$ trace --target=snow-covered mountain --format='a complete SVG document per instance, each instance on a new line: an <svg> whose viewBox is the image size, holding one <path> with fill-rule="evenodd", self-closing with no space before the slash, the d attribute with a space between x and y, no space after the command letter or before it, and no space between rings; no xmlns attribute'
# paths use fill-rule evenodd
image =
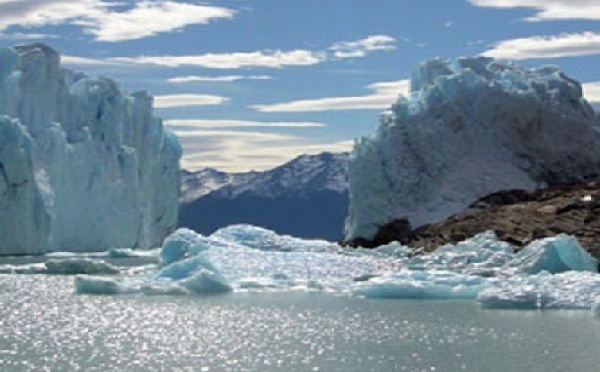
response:
<svg viewBox="0 0 600 372"><path fill-rule="evenodd" d="M273 169L264 172L226 173L211 169L205 169L195 172L182 171L182 191L179 221L181 226L188 227L205 234L210 233L221 227L237 223L249 223L269 228L280 233L302 237L321 238L336 240L340 239L347 208L347 166L348 154L323 153L318 155L303 155Z"/></svg>
<svg viewBox="0 0 600 372"><path fill-rule="evenodd" d="M121 91L115 82L106 78L93 78L61 67L59 54L44 44L29 44L0 49L0 254L33 254L53 250L86 251L102 250L117 246L144 247L159 245L165 236L176 228L180 173L178 163L182 150L175 136L163 130L162 120L154 117L152 111L152 98L144 92L130 93Z"/></svg>
<svg viewBox="0 0 600 372"><path fill-rule="evenodd" d="M359 140L350 157L350 203L345 235L347 241L360 238L372 240L382 227L405 218L415 227L441 220L464 209L479 198L500 190L517 189L533 190L548 185L579 182L600 175L600 119L583 97L581 85L553 66L529 69L483 57L447 60L436 59L421 64L411 78L411 96L400 98L382 118L375 135Z"/></svg>

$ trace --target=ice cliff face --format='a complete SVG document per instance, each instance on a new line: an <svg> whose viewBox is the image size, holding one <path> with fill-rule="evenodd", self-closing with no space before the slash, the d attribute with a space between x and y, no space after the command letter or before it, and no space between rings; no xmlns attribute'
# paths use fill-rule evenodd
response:
<svg viewBox="0 0 600 372"><path fill-rule="evenodd" d="M372 239L380 227L396 219L407 218L414 227L440 220L460 211L479 198L496 191L516 188L532 190L546 185L577 182L600 174L600 120L591 107L582 97L581 85L551 66L529 69L481 57L477 58L461 58L448 61L437 59L421 64L411 78L411 96L400 98L382 118L375 134L357 141L350 160L350 207L345 229L346 241L358 238Z"/></svg>
<svg viewBox="0 0 600 372"><path fill-rule="evenodd" d="M177 139L163 130L162 121L152 116L152 98L143 92L131 94L121 91L114 81L104 78L93 78L61 68L59 54L43 44L29 44L0 49L0 159L0 254L28 254L54 250L87 251L107 249L116 246L147 247L160 244L163 238L176 227L180 173L178 162L181 152Z"/></svg>

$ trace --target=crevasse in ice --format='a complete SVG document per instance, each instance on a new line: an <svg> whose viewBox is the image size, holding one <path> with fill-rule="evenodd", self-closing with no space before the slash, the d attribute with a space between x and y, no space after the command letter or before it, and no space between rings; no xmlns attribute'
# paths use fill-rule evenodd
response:
<svg viewBox="0 0 600 372"><path fill-rule="evenodd" d="M200 294L236 291L322 291L377 298L444 299L478 299L485 307L556 308L592 308L600 297L600 277L597 273L597 262L570 236L562 235L533 242L519 253L515 254L509 245L498 240L493 232L485 232L456 245L445 245L429 255L419 255L418 251L395 243L376 250L348 249L325 241L310 241L278 235L271 231L247 225L236 225L219 230L210 236L203 236L182 228L166 239L161 252L161 262L156 269L145 274L115 278L88 276L79 276L74 280L78 293L123 293Z"/></svg>
<svg viewBox="0 0 600 372"><path fill-rule="evenodd" d="M496 191L517 188L531 190L545 185L578 181L596 174L600 163L600 119L582 96L581 85L563 74L558 68L551 66L529 69L483 57L447 60L435 59L421 64L412 76L410 96L399 99L382 117L375 134L358 140L350 157L350 207L345 229L345 239L365 238L372 239L380 226L400 218L408 218L413 227L441 220L464 209L479 198Z"/></svg>
<svg viewBox="0 0 600 372"><path fill-rule="evenodd" d="M162 121L152 115L152 98L144 92L129 94L120 90L116 83L106 78L93 78L60 67L59 54L43 44L30 44L0 49L0 231L0 254L36 254L50 250L83 251L103 250L112 247L146 247L160 245L163 238L175 229L177 221L180 147L176 138L163 130Z"/></svg>

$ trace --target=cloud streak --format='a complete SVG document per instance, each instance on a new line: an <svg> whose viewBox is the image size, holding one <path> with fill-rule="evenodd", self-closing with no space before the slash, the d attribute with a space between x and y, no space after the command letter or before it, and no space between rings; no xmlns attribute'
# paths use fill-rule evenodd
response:
<svg viewBox="0 0 600 372"><path fill-rule="evenodd" d="M181 76L170 78L167 81L174 84L180 84L202 82L219 82L228 83L235 82L241 80L269 80L273 78L268 75L233 75L211 76L203 76L191 75L189 76Z"/></svg>
<svg viewBox="0 0 600 372"><path fill-rule="evenodd" d="M348 151L353 147L353 141L343 141L328 143L313 143L315 139L270 133L216 130L206 131L201 130L194 132L181 131L176 133L181 134L180 138L184 151L181 163L183 168L192 170L204 167L209 167L231 172L238 172L254 170L266 170L272 168L303 154L315 154L325 151L339 152Z"/></svg>
<svg viewBox="0 0 600 372"><path fill-rule="evenodd" d="M117 57L110 59L117 62L153 65L165 67L200 67L216 69L229 69L252 68L260 67L265 68L281 68L289 66L308 66L317 64L325 60L325 55L319 52L314 52L306 50L298 50L286 51L277 50L273 51L238 52L232 53L211 53L199 55L173 56L148 56L126 57Z"/></svg>
<svg viewBox="0 0 600 372"><path fill-rule="evenodd" d="M260 127L283 128L299 128L322 127L327 125L323 123L313 122L264 122L254 121L218 119L214 120L188 119L182 119L178 120L168 120L164 123L172 130L180 131L198 129L232 128L256 128Z"/></svg>
<svg viewBox="0 0 600 372"><path fill-rule="evenodd" d="M292 66L310 66L322 63L333 59L354 58L366 57L369 53L377 51L390 51L396 49L393 37L385 35L373 35L357 41L335 43L326 50L314 50L298 49L289 51L277 50L264 50L248 52L216 53L210 53L195 55L187 55L175 56L171 55L155 56L113 57L110 61L138 64L151 65L174 68L179 67L198 67L216 69L268 68L279 69Z"/></svg>
<svg viewBox="0 0 600 372"><path fill-rule="evenodd" d="M154 108L171 108L182 107L197 106L220 105L228 102L229 98L213 95L189 94L175 94L173 95L167 95L155 96L154 103Z"/></svg>
<svg viewBox="0 0 600 372"><path fill-rule="evenodd" d="M349 58L361 58L367 56L368 53L375 51L391 51L396 49L395 42L395 38L385 35L372 35L363 39L355 41L349 41L339 42L330 47L329 50L333 52L333 56L340 59Z"/></svg>
<svg viewBox="0 0 600 372"><path fill-rule="evenodd" d="M343 97L331 97L315 99L293 101L281 103L253 105L251 107L261 112L310 112L365 109L383 109L387 108L397 99L400 94L407 95L409 91L409 80L400 80L399 81L383 82L375 83L366 87L374 92L366 96Z"/></svg>
<svg viewBox="0 0 600 372"><path fill-rule="evenodd" d="M531 37L505 40L498 43L491 49L486 51L481 55L502 59L522 60L536 58L551 58L581 56L587 55L600 54L600 33L592 32L585 32L576 34L564 34L552 36L535 36Z"/></svg>
<svg viewBox="0 0 600 372"><path fill-rule="evenodd" d="M535 15L525 19L529 21L545 21L554 20L577 19L600 20L600 3L596 0L502 0L468 0L471 4L481 7L504 8L534 8L537 12Z"/></svg>

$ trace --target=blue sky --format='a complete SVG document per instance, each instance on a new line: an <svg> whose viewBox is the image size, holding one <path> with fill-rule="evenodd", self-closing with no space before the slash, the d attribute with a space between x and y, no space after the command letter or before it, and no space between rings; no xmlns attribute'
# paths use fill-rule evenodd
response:
<svg viewBox="0 0 600 372"><path fill-rule="evenodd" d="M600 2L593 0L222 0L207 1L180 0L0 0L0 45L6 46L24 42L42 41L62 52L64 64L73 69L114 78L128 91L147 90L156 97L156 113L179 135L184 148L183 166L191 169L208 166L228 171L260 170L270 168L303 153L349 150L355 137L371 133L377 123L378 113L390 105L407 86L406 80L418 62L435 57L446 58L484 54L534 67L545 64L558 64L567 74L583 82L586 96L592 101L600 101Z"/></svg>

